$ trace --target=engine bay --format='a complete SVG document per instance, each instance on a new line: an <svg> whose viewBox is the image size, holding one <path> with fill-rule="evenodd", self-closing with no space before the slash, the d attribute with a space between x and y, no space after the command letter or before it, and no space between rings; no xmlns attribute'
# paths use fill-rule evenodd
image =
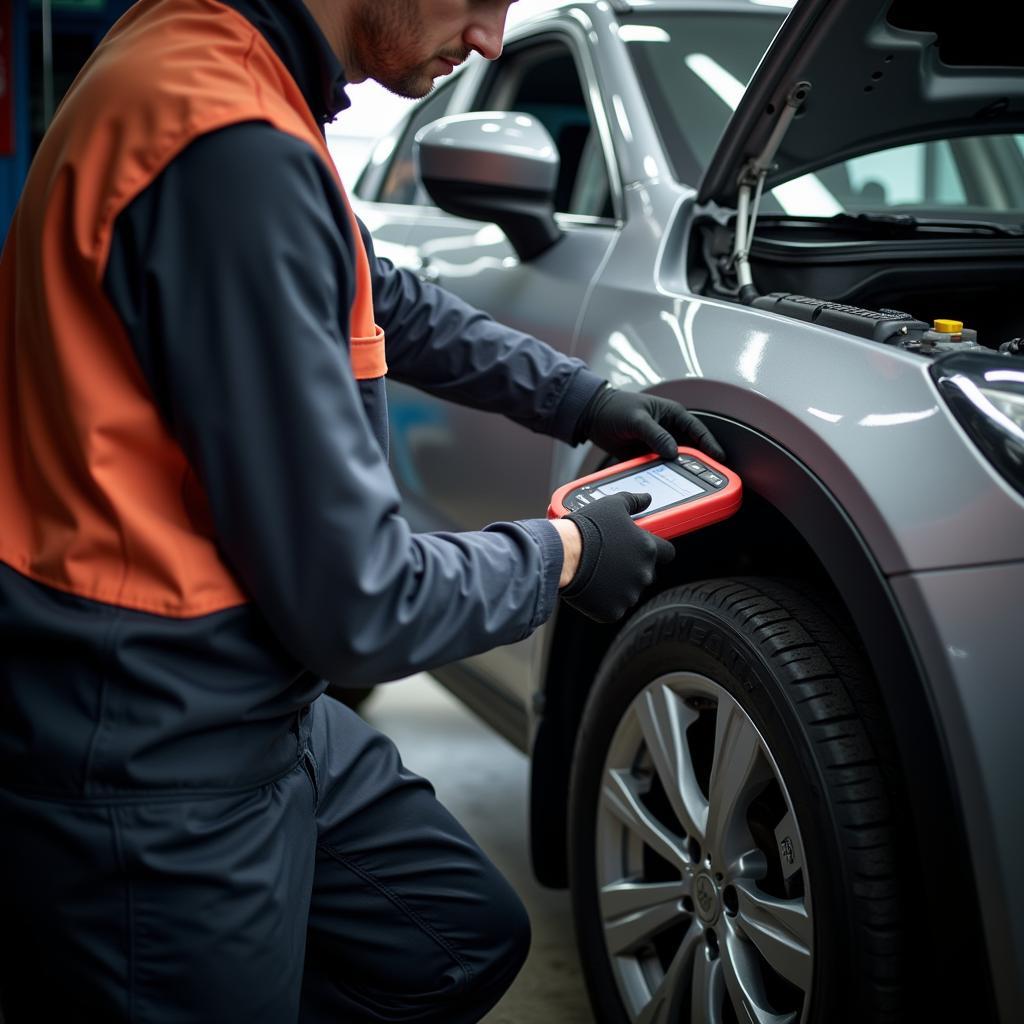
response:
<svg viewBox="0 0 1024 1024"><path fill-rule="evenodd" d="M742 286L736 268L735 222L730 216L703 216L693 225L688 254L688 283L696 293L742 303L932 357L955 351L983 348L1024 356L1020 303L1017 292L1024 262L1024 231L1017 226L965 221L935 222L908 217L762 218L745 254L751 286Z"/></svg>

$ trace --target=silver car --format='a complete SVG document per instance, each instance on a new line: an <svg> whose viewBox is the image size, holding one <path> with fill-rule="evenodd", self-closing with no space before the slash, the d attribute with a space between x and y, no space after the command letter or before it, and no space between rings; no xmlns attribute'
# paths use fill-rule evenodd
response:
<svg viewBox="0 0 1024 1024"><path fill-rule="evenodd" d="M443 683L532 759L532 859L542 883L572 888L579 946L597 1019L606 1024L1024 1020L1024 664L1018 630L1024 605L1024 325L1020 292L1024 260L1024 72L1001 5L847 0L640 2L580 0L519 27L494 65L474 60L421 103L375 151L357 186L357 204L384 256L583 360L617 386L672 396L702 415L745 483L744 508L731 520L678 540L676 560L625 623L599 626L565 608L530 640L440 670ZM559 445L511 424L392 385L392 466L417 529L475 529L492 520L542 515L553 488L602 466L602 452Z"/></svg>

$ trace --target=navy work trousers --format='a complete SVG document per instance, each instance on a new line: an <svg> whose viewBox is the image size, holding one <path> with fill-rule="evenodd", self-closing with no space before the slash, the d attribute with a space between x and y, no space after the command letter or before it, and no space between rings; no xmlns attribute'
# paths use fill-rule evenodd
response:
<svg viewBox="0 0 1024 1024"><path fill-rule="evenodd" d="M57 802L0 793L0 985L7 1024L50 1022L196 1022L285 1024L289 1022L469 1022L479 1020L500 997L523 964L529 942L529 924L520 900L469 836L437 801L429 783L404 769L394 745L338 702L323 696L312 705L302 725L306 754L302 763L277 780L254 790L198 796Z"/></svg>

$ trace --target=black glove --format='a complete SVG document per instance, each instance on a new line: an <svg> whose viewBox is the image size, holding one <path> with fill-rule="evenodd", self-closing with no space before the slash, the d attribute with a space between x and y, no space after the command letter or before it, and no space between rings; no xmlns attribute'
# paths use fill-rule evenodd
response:
<svg viewBox="0 0 1024 1024"><path fill-rule="evenodd" d="M579 567L571 582L561 591L562 598L579 612L599 622L612 622L622 617L639 599L642 593L654 580L656 564L664 564L672 560L676 551L671 543L640 528L629 518L650 506L651 495L620 492L601 499L566 517L576 524L582 536L582 547Z"/></svg>
<svg viewBox="0 0 1024 1024"><path fill-rule="evenodd" d="M725 454L711 432L681 405L674 401L652 395L623 391L607 386L597 392L582 412L574 436L574 442L590 440L608 452L621 458L635 457L653 450L663 458L675 459L679 444L693 447L721 462L725 461Z"/></svg>

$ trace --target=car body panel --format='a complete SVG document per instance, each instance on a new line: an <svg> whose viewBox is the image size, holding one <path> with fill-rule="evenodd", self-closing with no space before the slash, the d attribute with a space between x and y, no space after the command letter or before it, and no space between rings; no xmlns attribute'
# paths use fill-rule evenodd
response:
<svg viewBox="0 0 1024 1024"><path fill-rule="evenodd" d="M589 304L574 352L618 387L645 390L666 381L684 382L689 405L725 415L758 429L801 457L856 523L884 573L1024 559L1024 501L979 454L958 425L928 376L928 362L907 352L743 306L651 288L651 225L661 214L656 199L633 188L626 195L635 204ZM557 463L563 480L574 478L573 455L562 452Z"/></svg>
<svg viewBox="0 0 1024 1024"><path fill-rule="evenodd" d="M1024 721L1024 662L1015 639L1019 619L1020 596L1024 595L1024 563L896 576L891 582L918 645L931 687L936 715L942 722L970 842L975 884L984 908L991 972L1003 1022L1024 1020L1024 995L1019 981L1024 978L1024 875L1019 868L1024 845L1024 799L1020 796L1021 753L1020 723ZM957 905L957 865L951 864L950 907ZM1017 657L1007 659L1007 646L1018 647Z"/></svg>

